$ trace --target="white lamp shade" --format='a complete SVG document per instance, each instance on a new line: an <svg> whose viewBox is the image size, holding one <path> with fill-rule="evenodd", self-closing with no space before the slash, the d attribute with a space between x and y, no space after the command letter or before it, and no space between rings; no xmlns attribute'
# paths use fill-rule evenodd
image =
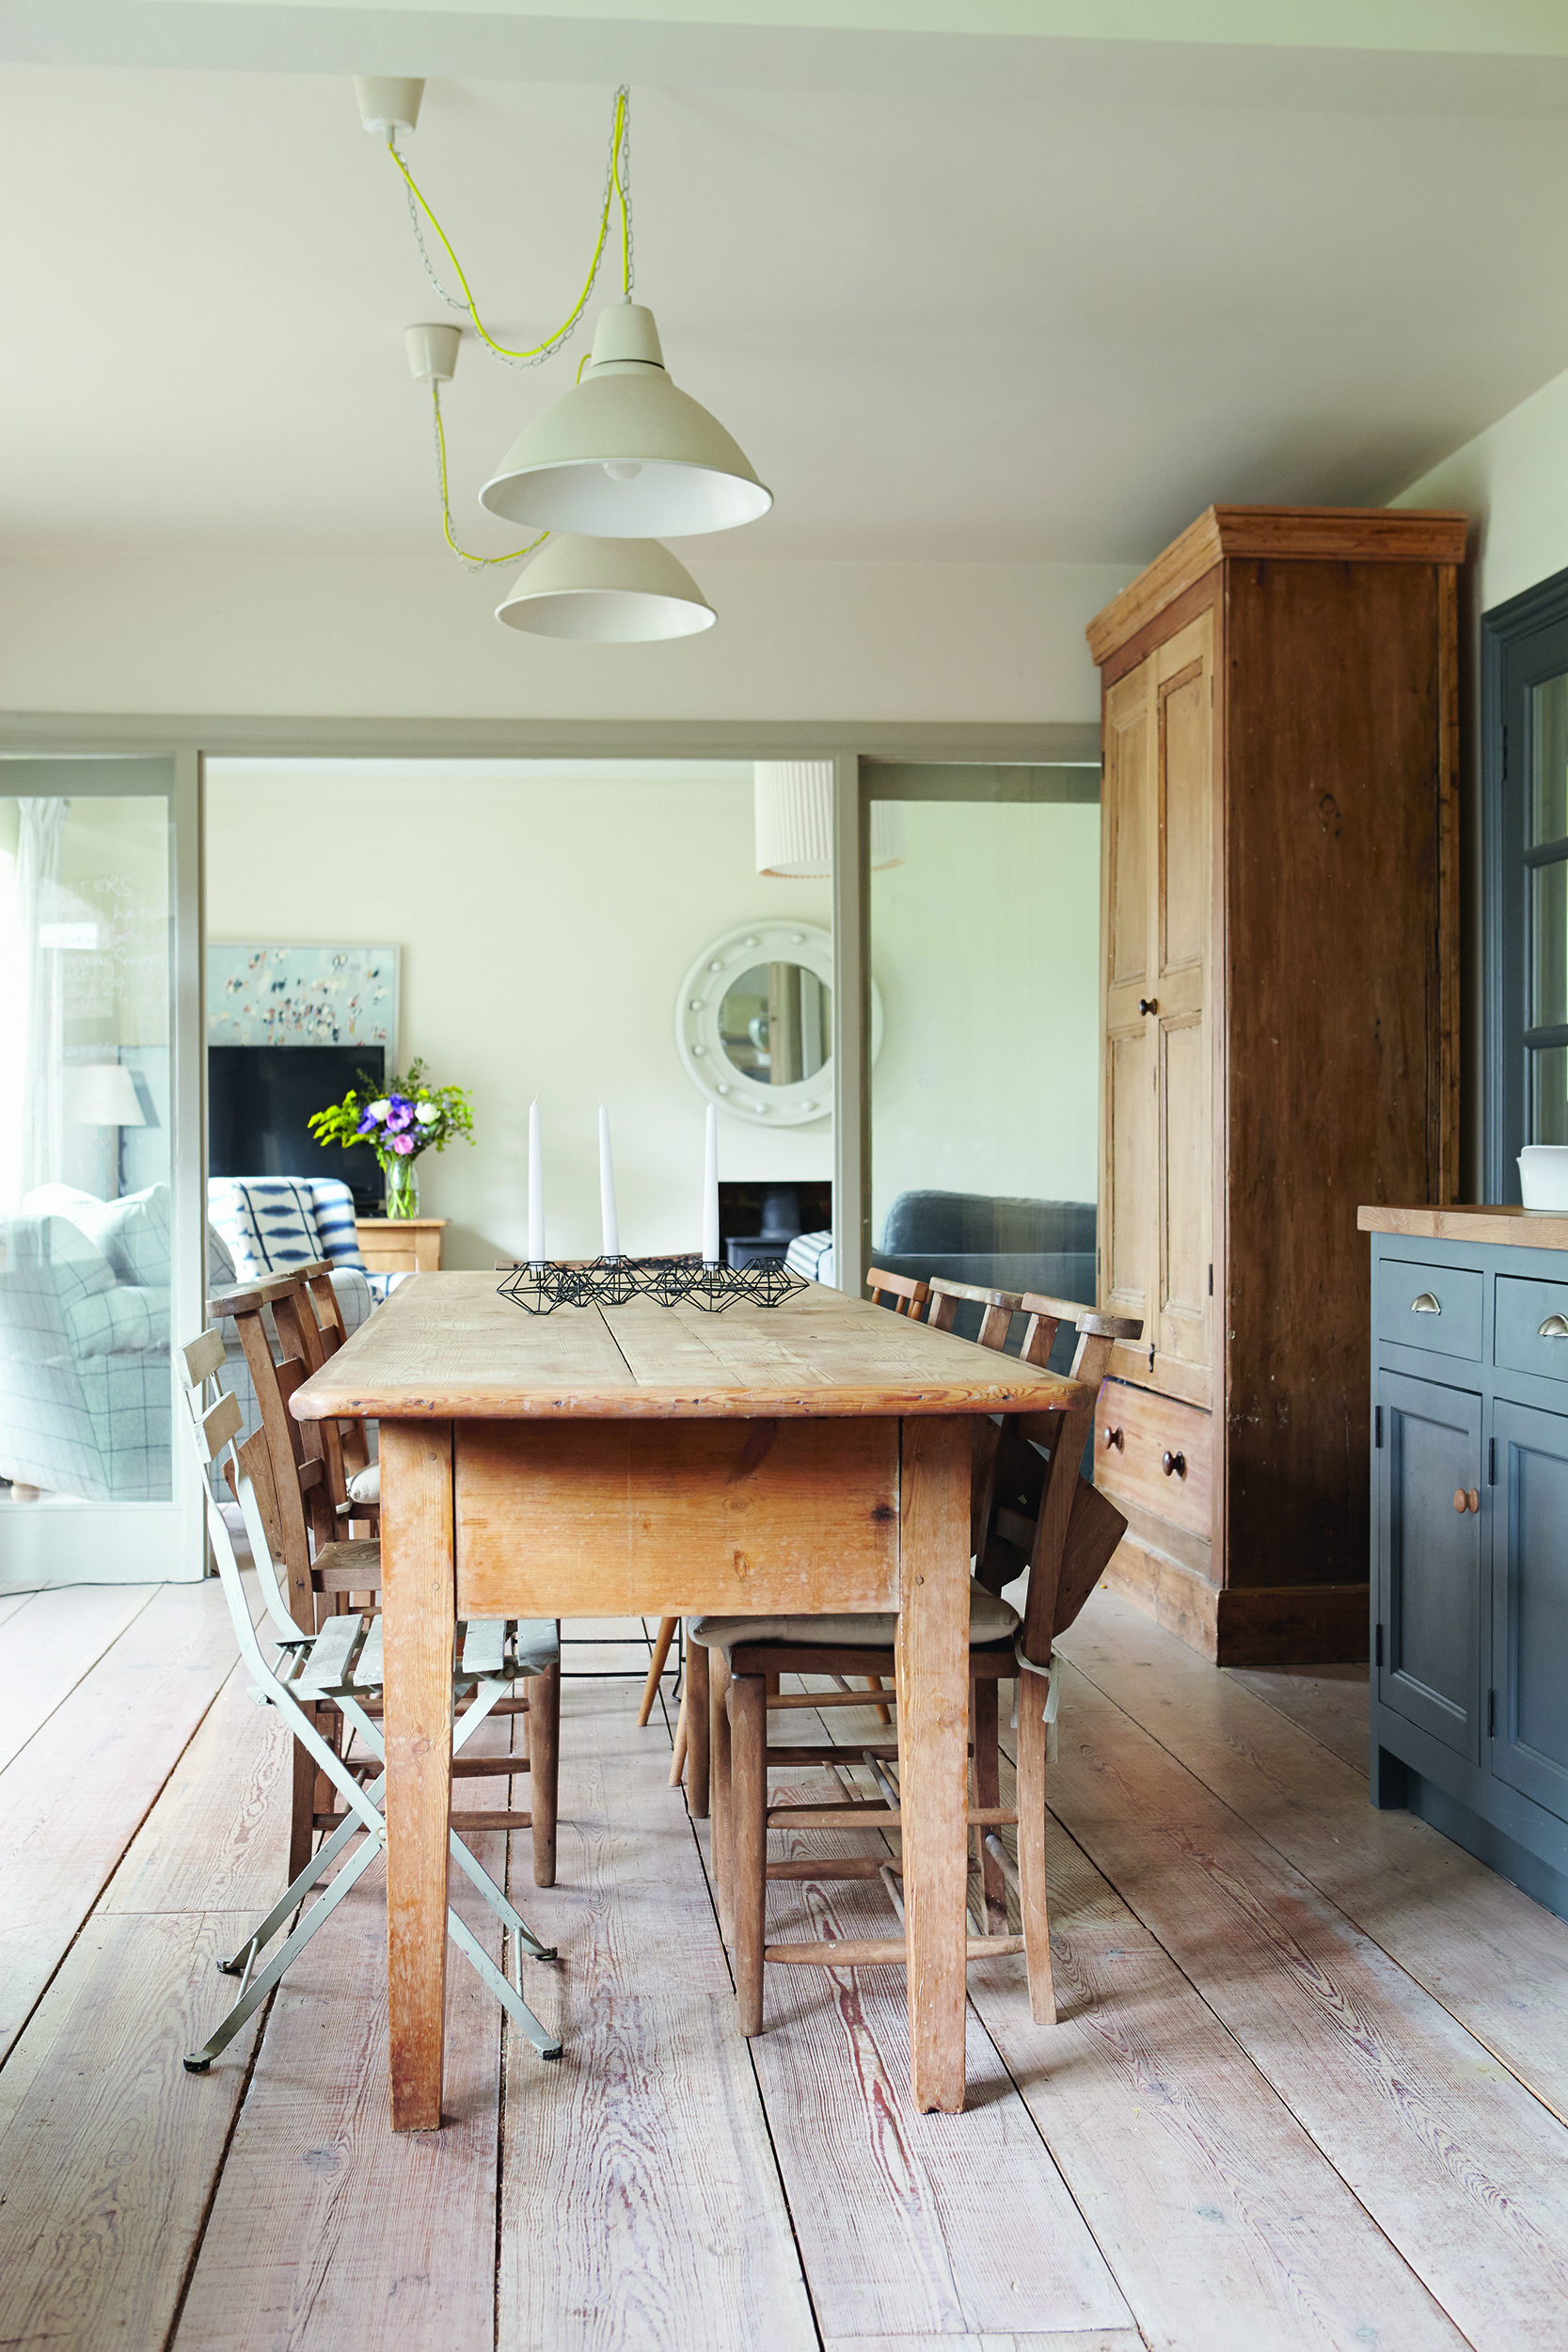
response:
<svg viewBox="0 0 1568 2352"><path fill-rule="evenodd" d="M827 877L832 871L832 767L831 762L787 761L754 763L755 856L757 872L784 878ZM878 801L871 803L871 865L876 871L902 864L906 855L902 810L894 803Z"/></svg>
<svg viewBox="0 0 1568 2352"><path fill-rule="evenodd" d="M485 508L509 521L537 529L625 538L693 535L745 524L766 513L774 501L736 442L709 413L673 384L666 371L651 310L627 303L605 310L597 323L592 361L583 380L523 430L480 495Z"/></svg>
<svg viewBox="0 0 1568 2352"><path fill-rule="evenodd" d="M551 638L594 643L642 643L688 636L711 627L718 616L687 569L657 540L553 535L524 568L497 612L497 618L509 627Z"/></svg>
<svg viewBox="0 0 1568 2352"><path fill-rule="evenodd" d="M73 1123L121 1126L141 1126L147 1123L130 1071L120 1063L69 1064L65 1073L65 1100L68 1117Z"/></svg>

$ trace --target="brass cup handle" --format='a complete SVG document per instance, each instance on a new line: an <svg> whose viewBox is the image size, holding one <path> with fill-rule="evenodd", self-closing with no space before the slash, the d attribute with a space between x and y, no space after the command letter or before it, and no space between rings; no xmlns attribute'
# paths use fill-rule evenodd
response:
<svg viewBox="0 0 1568 2352"><path fill-rule="evenodd" d="M1107 1427L1104 1432L1104 1443L1108 1449L1114 1448L1119 1451L1124 1450L1124 1432L1118 1427Z"/></svg>
<svg viewBox="0 0 1568 2352"><path fill-rule="evenodd" d="M1539 1327L1538 1337L1544 1340L1553 1340L1568 1338L1568 1322L1561 1314L1554 1313L1547 1316Z"/></svg>
<svg viewBox="0 0 1568 2352"><path fill-rule="evenodd" d="M1428 1290L1418 1295L1412 1301L1410 1311L1417 1313L1440 1314L1442 1311L1439 1300Z"/></svg>
<svg viewBox="0 0 1568 2352"><path fill-rule="evenodd" d="M1162 1470L1167 1477L1174 1475L1184 1479L1186 1474L1185 1457L1182 1453L1166 1451L1162 1457Z"/></svg>
<svg viewBox="0 0 1568 2352"><path fill-rule="evenodd" d="M1138 1008L1140 1014L1149 1015L1158 1014L1158 1000L1140 998Z"/></svg>
<svg viewBox="0 0 1568 2352"><path fill-rule="evenodd" d="M1479 1514L1480 1504L1479 1490L1473 1488L1468 1490L1456 1489L1453 1498L1453 1506L1456 1514Z"/></svg>

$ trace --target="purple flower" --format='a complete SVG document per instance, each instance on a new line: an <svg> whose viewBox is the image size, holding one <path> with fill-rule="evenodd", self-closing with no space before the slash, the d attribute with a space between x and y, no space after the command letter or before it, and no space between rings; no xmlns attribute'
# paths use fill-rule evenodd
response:
<svg viewBox="0 0 1568 2352"><path fill-rule="evenodd" d="M403 1155L413 1154L415 1148L413 1138L407 1135L400 1133L390 1137L390 1147L393 1152Z"/></svg>
<svg viewBox="0 0 1568 2352"><path fill-rule="evenodd" d="M404 1097L394 1095L390 1099L386 1120L387 1129L393 1134L402 1133L414 1123L414 1112L412 1104Z"/></svg>
<svg viewBox="0 0 1568 2352"><path fill-rule="evenodd" d="M357 1135L362 1136L373 1131L378 1122L368 1107L361 1115L356 1131Z"/></svg>

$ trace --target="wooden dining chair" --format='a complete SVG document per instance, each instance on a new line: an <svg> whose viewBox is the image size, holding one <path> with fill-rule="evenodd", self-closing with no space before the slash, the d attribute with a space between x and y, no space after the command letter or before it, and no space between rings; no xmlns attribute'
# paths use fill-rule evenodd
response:
<svg viewBox="0 0 1568 2352"><path fill-rule="evenodd" d="M293 1275L245 1286L209 1301L209 1318L232 1317L255 1391L270 1477L257 1483L258 1496L277 1514L268 1537L287 1581L291 1610L298 1622L320 1631L330 1614L374 1613L381 1590L380 1546L375 1539L341 1538L338 1513L344 1463L331 1444L334 1421L300 1422L288 1408L294 1391L327 1359L311 1295L315 1268L301 1268ZM452 1813L454 1826L472 1832L531 1830L535 1884L554 1884L559 1777L560 1660L558 1632L551 1658L539 1657L521 1692L509 1692L494 1702L492 1712L525 1716L526 1755L467 1757L453 1770L456 1778L509 1777L530 1772L530 1809ZM291 1813L290 1877L304 1868L315 1832L335 1832L343 1819L309 1747L296 1741ZM341 1728L327 1709L316 1726L324 1738L335 1739ZM268 1317L284 1355L275 1361Z"/></svg>
<svg viewBox="0 0 1568 2352"><path fill-rule="evenodd" d="M1079 1470L1113 1344L1138 1336L1142 1325L1071 1307L1079 1337L1071 1373L1082 1402L978 1423L972 1487L972 1537L977 1570L971 1589L972 1798L967 1822L980 1931L968 1940L969 1959L1024 1952L1034 2017L1054 2021L1045 1878L1045 1762L1059 1693L1053 1673L1053 1640L1076 1618L1125 1531L1125 1518ZM766 1963L839 1967L905 1962L904 1937L766 1944L766 1895L768 1879L882 1879L901 1914L898 1860L892 1854L767 1862L768 1829L898 1829L897 1741L839 1746L768 1745L769 1710L867 1704L866 1693L846 1689L769 1698L768 1679L784 1674L894 1677L895 1616L696 1620L689 1639L709 1653L714 1872L722 1927L734 1949L741 2031L761 2031ZM843 1803L769 1805L768 1767L805 1763L838 1768ZM1018 1680L1017 1803L1001 1806L998 1683ZM1023 1295L1026 1359L1044 1362L1069 1303ZM1027 1569L1029 1581L1022 1614L1001 1597L1001 1587ZM1011 1882L1019 1896L1022 1934L1006 1933L1005 1885ZM847 1778L857 1763L869 1773L878 1794L865 1797ZM998 1833L1016 1825L1019 1854L1015 1867Z"/></svg>
<svg viewBox="0 0 1568 2352"><path fill-rule="evenodd" d="M1022 1295L981 1289L940 1277L928 1282L874 1267L867 1272L866 1287L875 1304L886 1296L896 1299L894 1311L918 1320L922 1306L932 1327L950 1331L960 1302L977 1301L983 1309L978 1343L996 1349L1006 1346L1013 1316L1022 1306ZM710 1733L711 1701L708 1662L700 1646L687 1643L680 1701L669 1780L671 1787L685 1785L689 1811L693 1818L706 1818L711 1802ZM640 1727L647 1724L679 1619L671 1615L660 1622L638 1718ZM883 1678L874 1675L868 1681L880 1724L891 1723Z"/></svg>
<svg viewBox="0 0 1568 2352"><path fill-rule="evenodd" d="M238 1445L242 1418L238 1402L221 1384L225 1359L221 1334L210 1328L179 1352L206 1499L209 1536L244 1663L255 1680L252 1696L278 1711L296 1745L344 1801L330 1835L290 1873L291 1883L256 1929L218 1969L241 1979L238 2000L202 2045L183 2058L187 2072L205 2073L385 1846L385 1753L379 1718L382 1652L380 1617L356 1612L311 1625L312 1587L292 1570L277 1546L291 1477L274 1478L273 1454L262 1430ZM458 1624L453 1678L453 1769L460 1773L472 1760L462 1750L517 1681L539 1672L558 1647L551 1622L488 1620ZM560 2058L562 2046L450 1904L446 1931L544 2058ZM449 1830L448 1853L511 1933L520 1980L522 1955L547 1962L557 1955L535 1936L469 1849L454 1814ZM246 1529L277 1658L269 1660L258 1639L230 1531L206 1471L222 1458ZM362 1836L360 1851L348 1858L267 1962L261 1956L324 1875ZM356 1772L323 1727L334 1716L352 1728L369 1761ZM494 1831L506 1817L480 1813L474 1826Z"/></svg>
<svg viewBox="0 0 1568 2352"><path fill-rule="evenodd" d="M866 1274L865 1284L874 1304L880 1306L885 1299L892 1299L894 1313L918 1318L918 1311L928 1298L930 1287L926 1281L883 1269L873 1267Z"/></svg>

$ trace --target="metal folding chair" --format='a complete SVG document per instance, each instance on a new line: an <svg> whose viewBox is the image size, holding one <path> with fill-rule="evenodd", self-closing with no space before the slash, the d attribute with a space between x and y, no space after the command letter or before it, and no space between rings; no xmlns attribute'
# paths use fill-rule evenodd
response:
<svg viewBox="0 0 1568 2352"><path fill-rule="evenodd" d="M365 1709L381 1696L382 1631L380 1616L356 1612L329 1617L319 1634L302 1630L289 1613L267 1532L276 1498L257 1492L271 1482L270 1461L261 1434L236 1447L242 1418L237 1400L220 1385L224 1343L210 1330L180 1351L206 1495L210 1536L242 1657L256 1679L251 1697L274 1708L345 1800L346 1815L238 1951L217 1963L223 1974L241 1979L240 1998L200 2049L183 2058L187 2072L203 2073L241 2028L372 1862L385 1851L384 1771L366 1787L316 1726L313 1710L325 1702L339 1709L374 1759L386 1759L381 1726ZM517 1678L545 1672L560 1654L551 1621L473 1620L459 1626L460 1659L453 1676L453 1706L470 1700L455 1723L452 1752L459 1753ZM233 1545L205 1470L219 1456L227 1457L280 1656L277 1666L268 1662L252 1624ZM448 1905L447 1932L543 2058L558 2058L562 2046L537 2019L454 1909ZM550 1962L557 1953L540 1943L454 1829L449 1836L450 1855L501 1921L521 1954ZM324 1873L360 1834L365 1840L258 1974L259 1957Z"/></svg>

